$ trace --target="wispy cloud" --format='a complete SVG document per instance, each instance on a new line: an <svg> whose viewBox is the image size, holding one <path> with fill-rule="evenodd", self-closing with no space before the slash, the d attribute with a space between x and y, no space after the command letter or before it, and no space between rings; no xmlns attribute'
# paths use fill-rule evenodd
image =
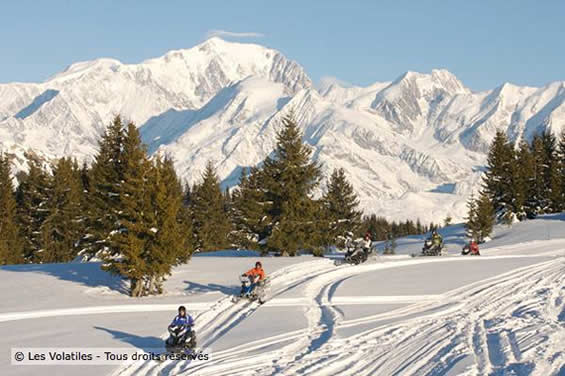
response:
<svg viewBox="0 0 565 376"><path fill-rule="evenodd" d="M256 32L233 32L224 30L216 29L215 30L211 30L206 33L206 39L208 39L214 37L222 37L243 38L259 38L264 37L264 34Z"/></svg>

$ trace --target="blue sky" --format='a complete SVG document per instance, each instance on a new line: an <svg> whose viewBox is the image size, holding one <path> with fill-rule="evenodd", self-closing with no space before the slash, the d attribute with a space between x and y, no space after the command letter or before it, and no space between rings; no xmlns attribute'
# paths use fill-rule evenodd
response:
<svg viewBox="0 0 565 376"><path fill-rule="evenodd" d="M376 81L392 80L407 70L426 72L434 68L446 68L458 76L464 84L475 90L489 89L507 81L522 85L539 86L551 81L565 80L565 28L563 24L565 1L357 1L192 1L63 1L59 0L41 1L0 1L0 82L25 81L42 81L74 62L101 57L112 57L128 63L139 62L147 58L159 56L171 49L188 48L204 40L212 30L247 33L251 36L225 39L260 43L279 50L303 65L315 82L328 75L357 85L366 85Z"/></svg>

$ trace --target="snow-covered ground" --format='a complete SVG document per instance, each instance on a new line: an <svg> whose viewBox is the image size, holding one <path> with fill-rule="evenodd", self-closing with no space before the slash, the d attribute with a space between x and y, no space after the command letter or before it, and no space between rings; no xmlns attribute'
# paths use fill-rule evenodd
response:
<svg viewBox="0 0 565 376"><path fill-rule="evenodd" d="M241 375L302 374L319 375L565 375L565 216L546 216L536 220L498 228L492 241L482 246L482 257L458 256L463 240L462 226L453 226L443 231L451 255L437 258L412 258L407 255L421 249L422 237L399 238L396 256L380 256L361 266L335 266L331 260L306 256L294 258L271 257L261 258L272 281L271 300L261 307L244 302L232 304L228 296L238 290L237 275L255 262L256 257L238 257L230 253L194 257L190 263L177 268L166 284L167 293L160 297L133 299L126 296L121 281L99 271L97 263L0 267L0 347L4 356L0 358L0 375L56 374L61 375ZM9 356L11 347L136 347L146 349L161 347L167 325L181 303L196 317L199 345L212 349L212 360L203 363L146 361L120 366L11 366Z"/></svg>

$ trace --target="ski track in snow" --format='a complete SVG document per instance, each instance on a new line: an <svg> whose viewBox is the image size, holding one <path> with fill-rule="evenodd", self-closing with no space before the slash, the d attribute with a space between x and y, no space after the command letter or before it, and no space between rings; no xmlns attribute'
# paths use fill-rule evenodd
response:
<svg viewBox="0 0 565 376"><path fill-rule="evenodd" d="M305 312L308 328L256 340L223 351L213 352L211 360L203 363L177 362L138 362L117 370L114 376L155 375L326 375L461 375L562 375L565 370L565 258L560 258L519 269L436 296L422 296L411 305L388 312L346 321L335 303L354 303L357 297L332 297L340 283L352 276L364 272L419 263L452 261L456 258L441 258L335 267L328 262L310 262L289 266L272 274L272 299L299 286L305 289L303 298L287 300L286 304L306 303ZM257 310L258 304L246 302L234 304L225 296L196 318L199 342L202 348L209 347ZM373 328L343 338L337 331L369 324ZM375 297L358 297L360 303L380 300ZM276 305L277 299L265 303ZM268 348L278 344L276 351ZM284 306L284 298L278 301Z"/></svg>

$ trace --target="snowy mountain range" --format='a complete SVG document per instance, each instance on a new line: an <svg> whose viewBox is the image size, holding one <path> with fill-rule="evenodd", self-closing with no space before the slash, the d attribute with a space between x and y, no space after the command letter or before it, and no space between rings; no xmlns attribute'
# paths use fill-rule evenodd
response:
<svg viewBox="0 0 565 376"><path fill-rule="evenodd" d="M113 59L101 59L73 64L43 83L18 83L0 84L0 149L16 154L20 169L23 152L30 148L50 158L66 155L88 160L96 153L98 137L114 115L119 114L137 124L151 152L166 153L173 157L179 174L190 183L196 181L208 160L214 160L225 187L236 185L243 168L257 164L272 151L280 117L293 109L303 130L305 140L314 150L314 157L322 163L326 172L336 167L344 167L360 196L364 211L397 219L420 218L425 222L442 220L447 214L458 220L465 216L465 201L472 190L477 189L488 146L497 129L504 129L512 140L519 141L547 128L558 135L565 126L565 82L555 82L540 88L520 87L506 83L490 91L472 92L447 70L434 70L428 74L408 72L391 82L379 82L366 87L347 87L334 83L315 86L302 67L279 52L259 45L227 42L217 37L189 49L172 51L161 57L134 64L125 64Z"/></svg>

